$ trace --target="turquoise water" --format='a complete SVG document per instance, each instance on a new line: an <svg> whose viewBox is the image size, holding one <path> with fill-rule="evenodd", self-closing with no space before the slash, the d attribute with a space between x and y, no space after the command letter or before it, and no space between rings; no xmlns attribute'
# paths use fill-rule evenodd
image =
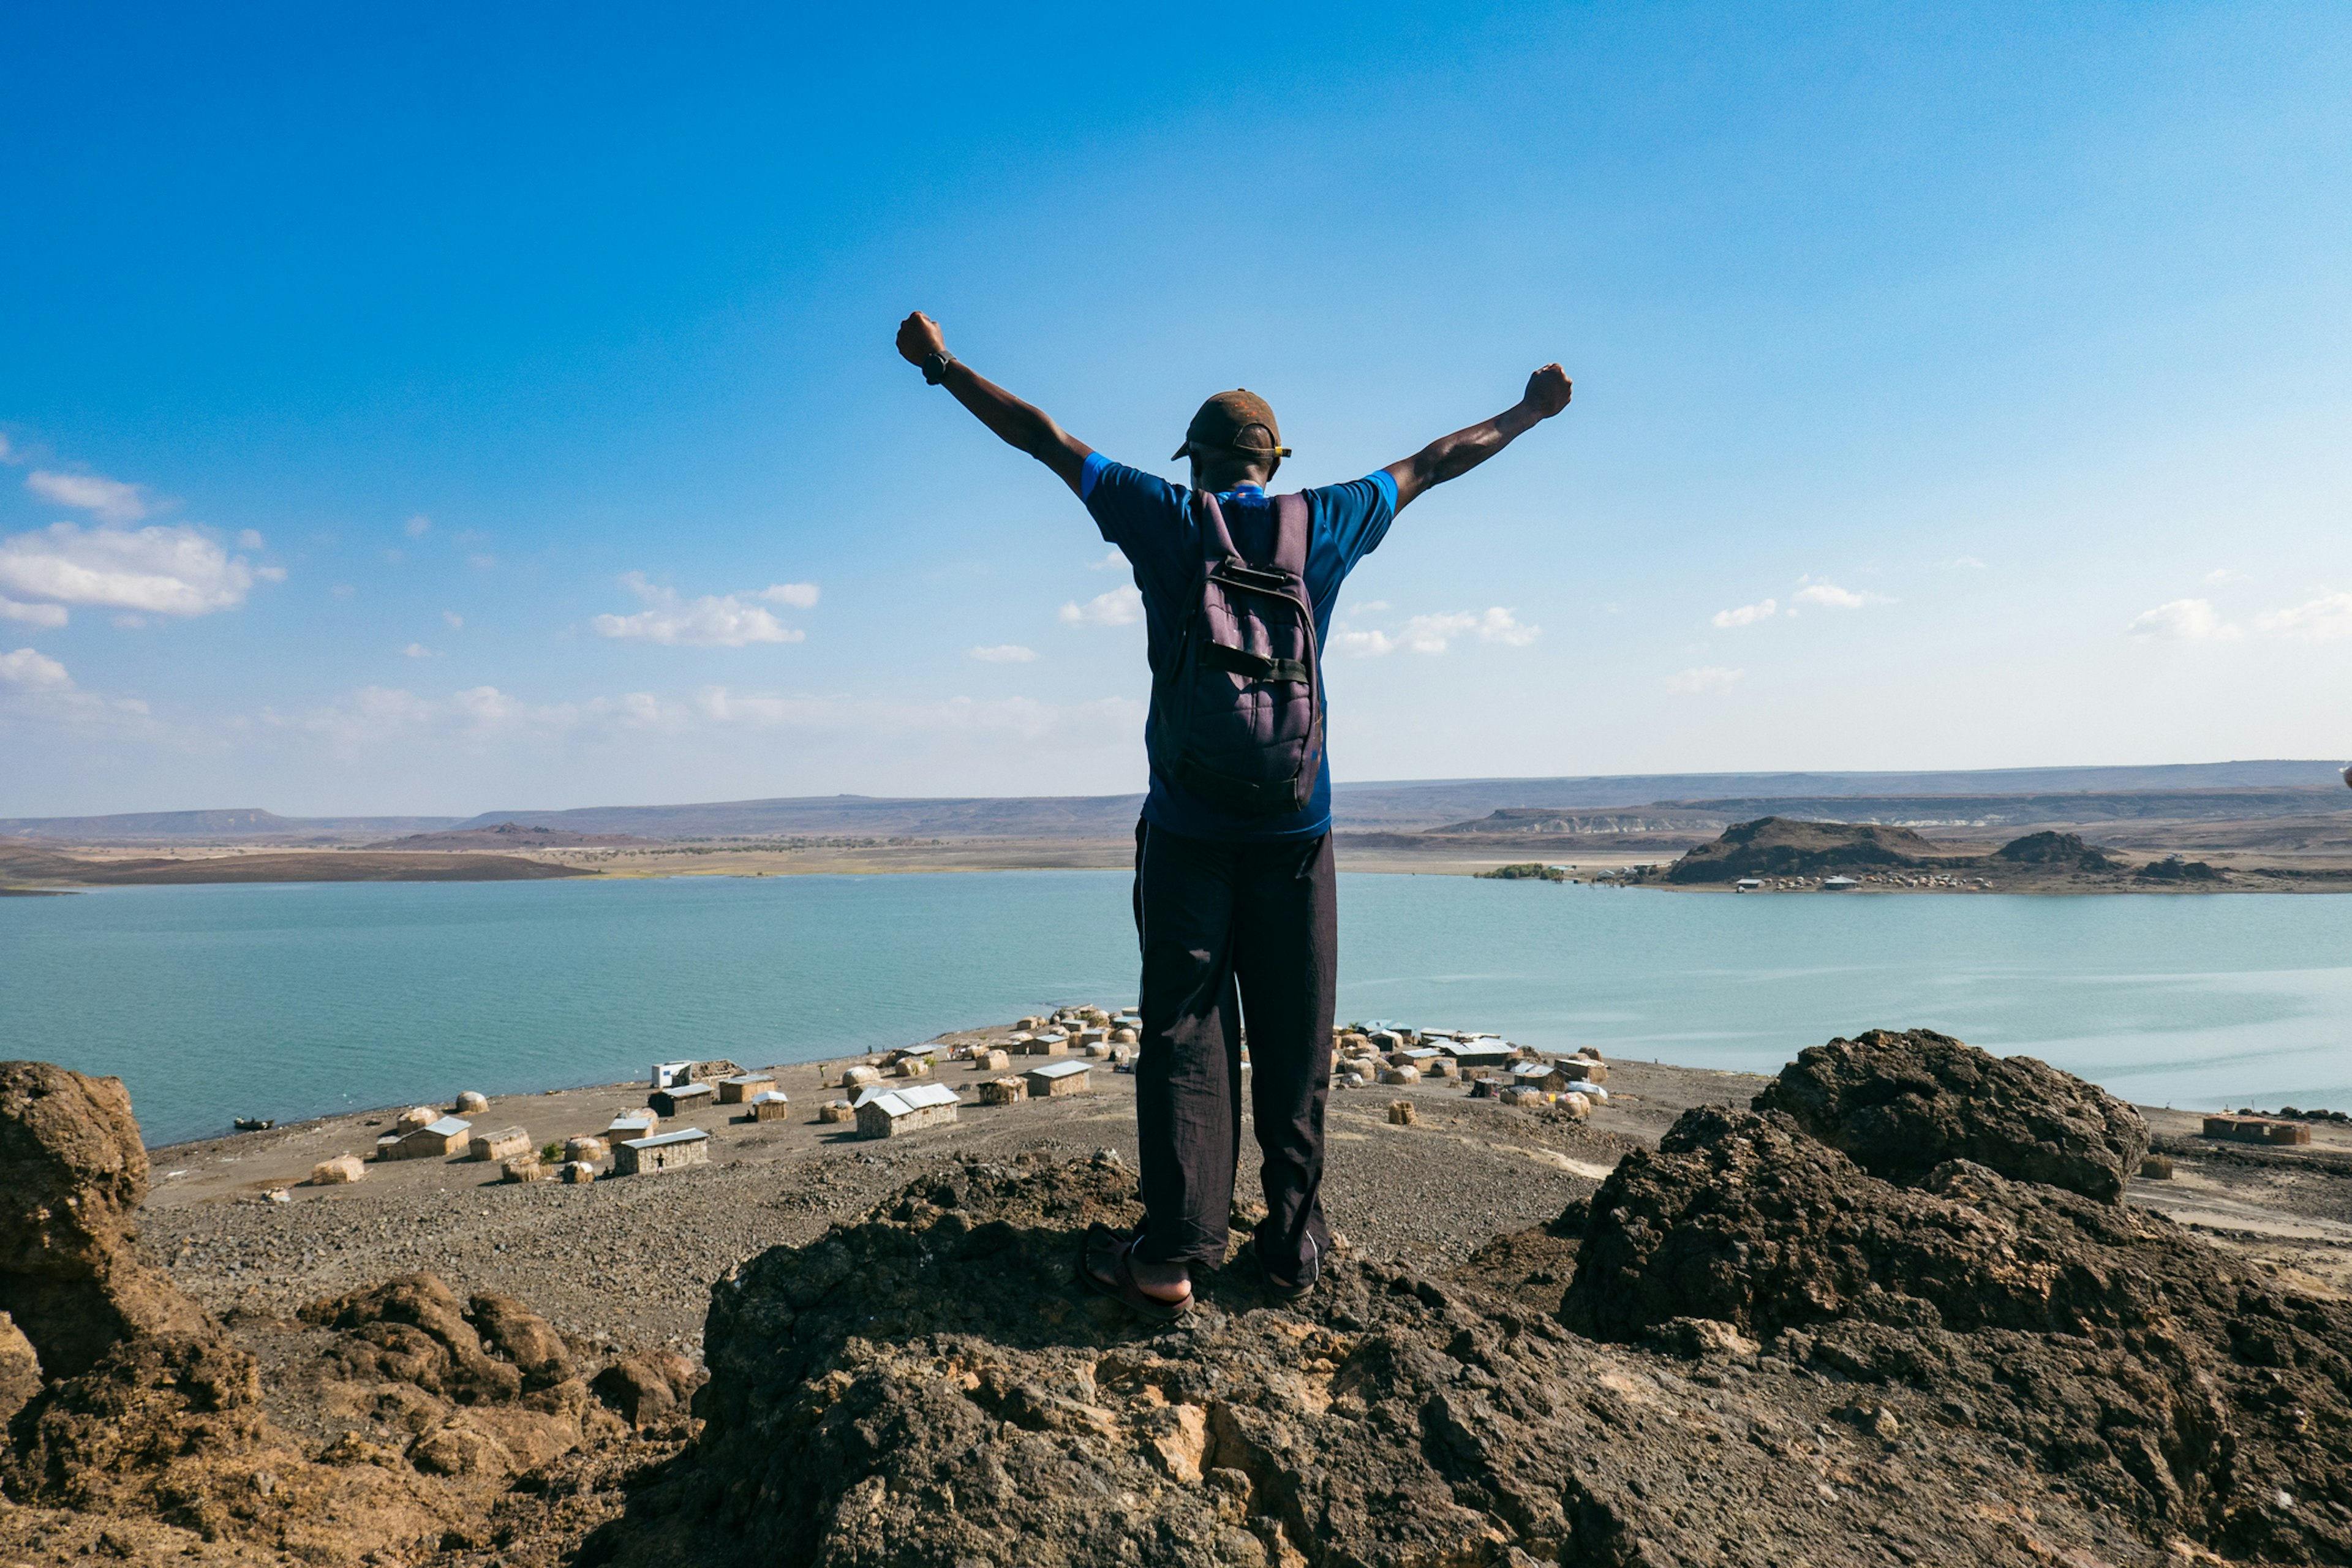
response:
<svg viewBox="0 0 2352 1568"><path fill-rule="evenodd" d="M418 885L311 885L116 889L63 898L0 900L0 1052L124 1077L152 1143L214 1134L237 1114L299 1119L334 1110L632 1078L656 1059L720 1055L756 1064L848 1055L1066 1001L1131 1002L1137 970L1124 872L1058 872ZM1341 1015L1491 1029L1541 1047L1592 1042L1612 1055L1769 1071L1804 1045L1873 1026L1934 1026L1998 1052L2031 1052L2140 1100L2191 1106L2352 1103L2352 896L2110 897L2106 898L1694 896L1429 877L1344 875Z"/></svg>

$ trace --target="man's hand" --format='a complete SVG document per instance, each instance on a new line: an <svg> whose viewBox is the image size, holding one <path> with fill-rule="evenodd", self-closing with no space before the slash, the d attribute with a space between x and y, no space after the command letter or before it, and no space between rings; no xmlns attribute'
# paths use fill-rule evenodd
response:
<svg viewBox="0 0 2352 1568"><path fill-rule="evenodd" d="M1506 447L1532 426L1564 411L1570 404L1572 389L1570 379L1559 363L1547 363L1530 375L1521 402L1495 417L1435 441L1412 457L1387 467L1396 489L1396 505L1400 510L1431 487L1461 476Z"/></svg>
<svg viewBox="0 0 2352 1568"><path fill-rule="evenodd" d="M945 353L943 334L937 323L919 310L907 317L897 331L896 349L908 363L919 366L929 355Z"/></svg>
<svg viewBox="0 0 2352 1568"><path fill-rule="evenodd" d="M1093 449L1066 434L1046 415L982 376L961 362L950 361L939 383L1000 439L1043 462L1076 493L1080 489L1085 461ZM896 335L896 349L907 362L919 367L929 355L945 353L944 337L939 325L921 311L914 311L902 321Z"/></svg>
<svg viewBox="0 0 2352 1568"><path fill-rule="evenodd" d="M1559 363L1546 364L1530 374L1522 402L1539 418L1549 418L1565 410L1570 403L1573 384Z"/></svg>

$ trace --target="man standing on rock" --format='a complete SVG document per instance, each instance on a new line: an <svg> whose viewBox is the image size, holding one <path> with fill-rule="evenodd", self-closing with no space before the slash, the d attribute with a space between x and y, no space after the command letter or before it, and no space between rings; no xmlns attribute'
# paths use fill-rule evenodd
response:
<svg viewBox="0 0 2352 1568"><path fill-rule="evenodd" d="M1079 1266L1086 1282L1155 1317L1172 1318L1192 1306L1191 1271L1223 1265L1240 1136L1243 1008L1247 1015L1254 1121L1267 1210L1252 1247L1269 1291L1294 1300L1313 1287L1330 1240L1319 1205L1335 997L1337 921L1320 654L1342 580L1381 542L1396 512L1433 485L1459 477L1570 403L1571 384L1557 363L1534 372L1517 405L1356 481L1275 497L1265 489L1286 455L1271 406L1246 390L1221 393L1201 405L1174 457L1190 459L1189 488L1108 460L947 353L940 326L918 311L898 329L897 351L1008 444L1046 465L1076 493L1132 567L1146 615L1152 699L1146 731L1150 785L1138 829L1134 906L1142 956L1137 1110L1145 1224L1132 1237L1094 1226Z"/></svg>

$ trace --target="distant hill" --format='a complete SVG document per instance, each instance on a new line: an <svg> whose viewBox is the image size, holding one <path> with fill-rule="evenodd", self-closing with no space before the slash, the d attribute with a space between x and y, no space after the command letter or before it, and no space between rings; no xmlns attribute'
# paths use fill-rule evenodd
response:
<svg viewBox="0 0 2352 1568"><path fill-rule="evenodd" d="M0 819L0 834L87 842L110 839L279 837L293 839L344 837L356 835L413 833L453 826L458 818L429 816L289 818L257 807L80 816Z"/></svg>
<svg viewBox="0 0 2352 1568"><path fill-rule="evenodd" d="M651 845L661 841L625 834L598 834L506 822L491 826L411 835L367 846L371 849L406 851L472 851L541 848L606 847Z"/></svg>
<svg viewBox="0 0 2352 1568"><path fill-rule="evenodd" d="M1494 813L1533 812L1543 817L1627 816L1689 823L1668 831L1714 832L1726 823L1769 815L1985 826L2026 823L2329 814L2346 796L2337 763L2319 761L2255 761L2215 763L1897 773L1724 773L1342 783L1334 788L1335 826L1343 833L1412 833L1453 826L1458 832L1539 833L1549 828L1473 826ZM734 837L997 837L1109 840L1131 834L1142 796L1131 794L1095 796L875 797L851 795L687 804L493 810L470 817L288 817L257 808L0 820L0 834L88 841L184 838L361 839L526 824L571 834L625 834L651 838ZM1638 831L1622 826L1570 831Z"/></svg>

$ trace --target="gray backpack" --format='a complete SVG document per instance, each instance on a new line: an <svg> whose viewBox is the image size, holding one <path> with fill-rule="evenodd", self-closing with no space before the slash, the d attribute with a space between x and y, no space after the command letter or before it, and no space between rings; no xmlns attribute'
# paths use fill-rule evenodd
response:
<svg viewBox="0 0 2352 1568"><path fill-rule="evenodd" d="M1299 493L1270 498L1276 521L1272 562L1251 563L1236 549L1214 495L1196 490L1191 499L1203 555L1200 592L1165 666L1154 679L1153 765L1164 777L1207 804L1243 815L1269 816L1302 811L1310 802L1320 773L1324 746L1319 665L1312 605L1304 580L1310 526L1307 502Z"/></svg>

